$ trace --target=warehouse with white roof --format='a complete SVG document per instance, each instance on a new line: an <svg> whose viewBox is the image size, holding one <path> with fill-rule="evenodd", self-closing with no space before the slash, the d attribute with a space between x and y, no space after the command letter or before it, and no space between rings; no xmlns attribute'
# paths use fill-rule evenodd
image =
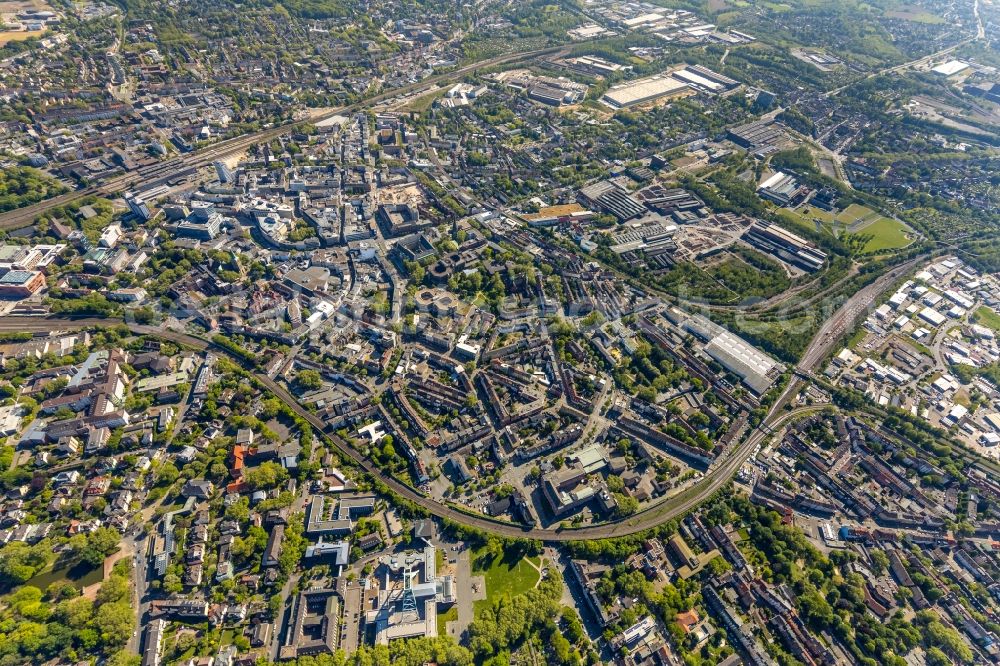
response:
<svg viewBox="0 0 1000 666"><path fill-rule="evenodd" d="M942 325L946 320L946 318L938 312L926 306L919 314L919 317L933 326L938 327Z"/></svg>
<svg viewBox="0 0 1000 666"><path fill-rule="evenodd" d="M637 80L610 88L601 99L602 103L614 109L620 109L658 100L666 97L686 95L692 92L689 86L685 83L669 76L662 75Z"/></svg>
<svg viewBox="0 0 1000 666"><path fill-rule="evenodd" d="M681 80L698 88L703 89L709 92L717 92L724 91L725 87L721 84L686 69L683 69L673 72L672 77Z"/></svg>
<svg viewBox="0 0 1000 666"><path fill-rule="evenodd" d="M784 369L784 366L768 355L758 350L744 340L728 331L724 331L710 340L704 347L704 351L727 370L738 376L745 385L758 395L763 395L774 383Z"/></svg>
<svg viewBox="0 0 1000 666"><path fill-rule="evenodd" d="M677 318L676 323L678 327L705 342L703 352L736 376L757 395L763 395L775 382L786 367L738 336L701 315L688 316L676 309L673 313Z"/></svg>
<svg viewBox="0 0 1000 666"><path fill-rule="evenodd" d="M952 60L935 67L930 70L935 74L940 76L949 77L961 73L970 67L969 64L959 60Z"/></svg>

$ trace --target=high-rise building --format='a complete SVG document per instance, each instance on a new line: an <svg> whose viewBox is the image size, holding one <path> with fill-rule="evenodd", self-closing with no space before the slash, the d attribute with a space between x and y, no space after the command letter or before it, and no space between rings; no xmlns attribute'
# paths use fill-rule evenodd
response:
<svg viewBox="0 0 1000 666"><path fill-rule="evenodd" d="M125 200L131 211L134 215L144 221L149 220L152 216L150 209L144 200L140 197L131 193L126 193Z"/></svg>
<svg viewBox="0 0 1000 666"><path fill-rule="evenodd" d="M215 161L214 164L218 178L221 183L226 184L233 182L235 179L235 174L223 161Z"/></svg>

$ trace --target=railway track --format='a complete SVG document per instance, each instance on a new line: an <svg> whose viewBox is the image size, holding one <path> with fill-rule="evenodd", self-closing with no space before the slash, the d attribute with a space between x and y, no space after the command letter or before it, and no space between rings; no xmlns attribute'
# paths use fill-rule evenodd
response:
<svg viewBox="0 0 1000 666"><path fill-rule="evenodd" d="M72 203L91 195L108 196L153 180L168 178L179 171L192 168L198 169L210 165L217 160L246 150L256 144L263 143L292 132L303 125L320 122L342 115L349 115L394 98L417 94L458 79L479 69L546 56L564 51L565 45L499 56L460 67L449 72L431 76L419 82L379 93L363 100L341 107L312 112L306 117L249 134L221 141L210 146L131 172L110 178L97 185L68 193L0 214L0 229L9 230L30 225L39 216L54 208Z"/></svg>
<svg viewBox="0 0 1000 666"><path fill-rule="evenodd" d="M742 442L721 455L696 484L671 497L626 518L602 524L576 528L523 526L495 520L431 498L382 471L350 443L331 431L318 417L304 409L294 397L267 375L250 369L256 379L298 415L326 437L343 456L398 495L436 516L504 537L537 539L546 542L563 542L628 536L656 527L669 520L680 517L707 500L726 485L774 430L790 419L813 409L807 406L785 411L785 406L807 381L813 362L808 359L822 359L836 341L833 337L816 335L795 375L758 427ZM123 320L97 317L64 318L0 316L0 332L42 332L123 325ZM210 350L224 355L246 368L244 361L226 348L192 335L131 323L127 326L135 333L160 338L197 350ZM856 306L855 299L869 300L874 295L860 292L837 313L839 318ZM879 282L883 289L893 281Z"/></svg>

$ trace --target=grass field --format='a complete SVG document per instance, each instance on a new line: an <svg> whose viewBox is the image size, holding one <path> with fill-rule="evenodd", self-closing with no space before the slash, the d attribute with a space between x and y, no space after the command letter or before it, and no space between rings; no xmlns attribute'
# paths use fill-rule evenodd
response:
<svg viewBox="0 0 1000 666"><path fill-rule="evenodd" d="M858 326L849 338L845 346L853 350L864 340L868 332L866 328Z"/></svg>
<svg viewBox="0 0 1000 666"><path fill-rule="evenodd" d="M953 396L953 400L955 403L967 408L967 409L972 407L972 402L966 389L963 388L958 390Z"/></svg>
<svg viewBox="0 0 1000 666"><path fill-rule="evenodd" d="M0 46L3 46L10 42L26 40L32 37L39 37L45 32L40 30L38 31L8 31L0 32Z"/></svg>
<svg viewBox="0 0 1000 666"><path fill-rule="evenodd" d="M986 306L982 306L975 311L974 316L975 321L981 325L992 329L996 331L1000 331L1000 314Z"/></svg>
<svg viewBox="0 0 1000 666"><path fill-rule="evenodd" d="M811 230L815 230L817 225L838 236L845 232L867 234L873 236L864 247L865 253L874 253L886 250L902 248L910 244L911 240L906 234L908 228L901 222L885 217L865 206L852 204L843 210L835 213L807 205L795 210L785 209L781 211L785 217Z"/></svg>
<svg viewBox="0 0 1000 666"><path fill-rule="evenodd" d="M536 586L540 578L539 570L541 563L539 558L524 558L512 561L504 557L492 558L483 549L472 554L474 572L484 575L487 598L474 602L476 615L502 596L512 597L526 592Z"/></svg>
<svg viewBox="0 0 1000 666"><path fill-rule="evenodd" d="M902 248L910 244L911 240L906 235L906 227L901 222L884 217L880 218L860 229L859 233L872 235L872 237L866 244L864 249L867 254L886 250Z"/></svg>
<svg viewBox="0 0 1000 666"><path fill-rule="evenodd" d="M864 220L868 217L876 214L868 208L857 204L852 204L835 215L836 222L848 227Z"/></svg>
<svg viewBox="0 0 1000 666"><path fill-rule="evenodd" d="M458 609L456 605L452 605L447 611L437 614L437 627L438 635L443 636L447 633L446 623L450 621L456 621L458 618Z"/></svg>
<svg viewBox="0 0 1000 666"><path fill-rule="evenodd" d="M802 223L813 229L817 221L823 226L830 227L834 222L834 214L816 207L806 205L796 210L785 209L788 213L797 218Z"/></svg>
<svg viewBox="0 0 1000 666"><path fill-rule="evenodd" d="M919 7L905 6L892 11L886 12L887 17L913 22L929 24L940 24L945 22L945 19L929 12Z"/></svg>
<svg viewBox="0 0 1000 666"><path fill-rule="evenodd" d="M865 206L852 204L836 215L835 220L845 229L852 233L859 233L873 236L863 249L867 253L873 253L907 246L912 241L906 236L907 227L901 222L885 217Z"/></svg>
<svg viewBox="0 0 1000 666"><path fill-rule="evenodd" d="M416 98L405 104L402 108L405 111L422 113L431 108L435 100L443 96L446 92L443 88Z"/></svg>

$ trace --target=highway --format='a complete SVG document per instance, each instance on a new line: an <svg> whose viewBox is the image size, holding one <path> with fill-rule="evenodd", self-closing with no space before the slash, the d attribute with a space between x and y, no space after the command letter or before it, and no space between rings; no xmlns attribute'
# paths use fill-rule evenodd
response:
<svg viewBox="0 0 1000 666"><path fill-rule="evenodd" d="M376 104L398 97L429 91L445 83L453 82L478 69L535 58L564 51L567 46L556 46L499 56L460 67L448 72L431 76L419 82L386 91L349 105L332 109L314 110L305 117L256 132L224 140L198 150L108 179L95 186L71 192L0 214L0 229L14 229L30 225L37 217L57 207L66 205L92 195L110 195L140 185L171 177L184 170L205 167L222 158L245 151L255 144L264 143L306 124L316 123L342 115L349 115Z"/></svg>
<svg viewBox="0 0 1000 666"><path fill-rule="evenodd" d="M584 527L570 528L557 527L533 528L494 520L484 515L469 513L426 496L379 469L350 443L331 432L320 419L302 407L294 397L264 373L254 372L254 377L297 414L330 440L342 456L351 461L360 469L385 484L393 493L421 507L433 515L504 537L537 539L546 542L561 542L626 536L655 527L671 519L680 517L706 500L728 483L776 426L801 413L803 409L783 410L786 402L801 389L804 380L831 351L833 347L883 293L919 261L912 260L887 273L848 299L817 333L798 364L796 373L759 426L740 444L723 453L699 482L680 493L622 520ZM68 319L0 316L0 332L47 332L122 325L122 320L105 318L84 318ZM127 326L135 333L171 341L199 351L212 348L213 352L224 354L240 365L244 362L226 349L199 337L149 326L131 323Z"/></svg>

